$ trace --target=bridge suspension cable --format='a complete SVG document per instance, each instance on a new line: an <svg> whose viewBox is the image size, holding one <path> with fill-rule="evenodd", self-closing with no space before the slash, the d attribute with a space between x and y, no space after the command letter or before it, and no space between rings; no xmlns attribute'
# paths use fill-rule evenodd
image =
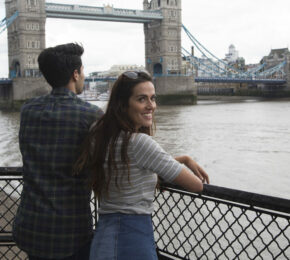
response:
<svg viewBox="0 0 290 260"><path fill-rule="evenodd" d="M10 26L17 17L19 13L18 12L17 10L13 15L8 18L6 16L5 18L1 20L0 25L0 34L6 29Z"/></svg>
<svg viewBox="0 0 290 260"><path fill-rule="evenodd" d="M241 71L231 66L227 63L224 61L220 59L211 52L194 37L184 25L182 25L182 27L188 36L191 41L198 50L211 62L216 65L219 69L224 70L223 68L219 66L210 59L206 53L207 53L215 59L220 63L224 65L228 70L225 71L231 70L233 72L244 74L248 74L243 71Z"/></svg>
<svg viewBox="0 0 290 260"><path fill-rule="evenodd" d="M205 59L195 57L185 49L183 47L182 49L184 57L200 71L210 73L211 71L215 73L215 76L229 76L232 78L254 78L258 77L260 78L268 76L278 72L282 75L286 75L283 69L286 64L286 60L277 65L264 71L260 71L268 64L264 63L248 71L241 71L220 59L211 52L194 37L183 24L182 27L193 44L200 52L205 58ZM204 66L207 70L202 69L201 66ZM213 66L209 66L207 63L211 63ZM221 67L220 65L221 64L225 67ZM215 60L217 61L213 61L213 57ZM212 68L215 67L216 69Z"/></svg>
<svg viewBox="0 0 290 260"><path fill-rule="evenodd" d="M202 67L199 66L200 63L202 65L211 71L213 71L217 73L220 73L220 71L215 69L212 67L211 67L204 62L203 59L200 59L190 54L186 49L182 47L182 53L185 58L193 65L197 68L204 72L209 72L200 68ZM221 69L225 72L227 72L227 71L223 69L218 66L213 62L211 61L212 64L219 69Z"/></svg>
<svg viewBox="0 0 290 260"><path fill-rule="evenodd" d="M247 71L251 74L254 74L258 72L264 68L267 64L265 63L261 64L260 66L253 68Z"/></svg>
<svg viewBox="0 0 290 260"><path fill-rule="evenodd" d="M284 61L271 68L261 72L257 75L262 76L266 76L271 75L277 72L281 72L282 75L285 75L285 73L282 68L286 65L286 61Z"/></svg>

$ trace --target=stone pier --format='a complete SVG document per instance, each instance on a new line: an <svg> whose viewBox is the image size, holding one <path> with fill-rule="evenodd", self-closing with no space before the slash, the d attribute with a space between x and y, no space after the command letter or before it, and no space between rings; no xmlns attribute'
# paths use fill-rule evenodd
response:
<svg viewBox="0 0 290 260"><path fill-rule="evenodd" d="M182 75L181 37L182 16L181 11L181 0L151 0L153 1L143 0L143 6L144 10L161 11L163 18L162 20L144 24L145 44L145 60L146 68L154 78L157 96L157 101L161 104L175 105L178 104L195 104L197 94L193 76L188 76Z"/></svg>
<svg viewBox="0 0 290 260"><path fill-rule="evenodd" d="M154 77L154 84L156 89L157 99L158 104L174 105L178 105L182 104L187 105L196 104L197 98L197 89L195 85L193 76L177 76L171 75L173 76L161 77Z"/></svg>

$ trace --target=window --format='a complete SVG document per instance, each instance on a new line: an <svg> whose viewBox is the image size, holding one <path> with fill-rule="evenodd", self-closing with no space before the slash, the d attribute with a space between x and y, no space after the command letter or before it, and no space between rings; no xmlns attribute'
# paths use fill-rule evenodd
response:
<svg viewBox="0 0 290 260"><path fill-rule="evenodd" d="M26 8L30 10L36 11L36 8L40 6L39 5L38 0L26 0Z"/></svg>
<svg viewBox="0 0 290 260"><path fill-rule="evenodd" d="M168 51L171 52L177 52L177 46L175 45L171 45L168 47Z"/></svg>
<svg viewBox="0 0 290 260"><path fill-rule="evenodd" d="M37 0L26 0L26 2L27 6L31 7L35 7L37 4Z"/></svg>
<svg viewBox="0 0 290 260"><path fill-rule="evenodd" d="M33 23L33 30L34 30L38 31L39 29L39 23Z"/></svg>
<svg viewBox="0 0 290 260"><path fill-rule="evenodd" d="M32 57L33 56L29 55L27 57L27 65L31 65L32 63Z"/></svg>
<svg viewBox="0 0 290 260"><path fill-rule="evenodd" d="M177 0L167 0L167 5L173 6L176 5L177 7Z"/></svg>
<svg viewBox="0 0 290 260"><path fill-rule="evenodd" d="M37 55L33 54L29 54L28 56L27 54L27 60L26 64L28 68L34 68L36 66L37 62Z"/></svg>
<svg viewBox="0 0 290 260"><path fill-rule="evenodd" d="M35 22L30 22L26 23L26 30L39 31L39 23Z"/></svg>
<svg viewBox="0 0 290 260"><path fill-rule="evenodd" d="M31 23L26 23L26 30L31 30Z"/></svg>
<svg viewBox="0 0 290 260"><path fill-rule="evenodd" d="M29 70L25 70L25 77L30 77L31 75L31 71Z"/></svg>
<svg viewBox="0 0 290 260"><path fill-rule="evenodd" d="M34 40L28 40L27 43L27 48L39 49L40 47L40 41Z"/></svg>
<svg viewBox="0 0 290 260"><path fill-rule="evenodd" d="M168 62L168 69L171 70L177 70L178 68L178 62L176 58L172 58L174 59L170 59Z"/></svg>

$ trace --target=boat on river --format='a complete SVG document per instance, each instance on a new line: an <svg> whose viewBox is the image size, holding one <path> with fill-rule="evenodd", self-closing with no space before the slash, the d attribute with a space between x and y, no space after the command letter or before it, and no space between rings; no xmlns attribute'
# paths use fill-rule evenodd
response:
<svg viewBox="0 0 290 260"><path fill-rule="evenodd" d="M109 92L105 92L105 93L100 94L97 98L98 101L108 101L110 96Z"/></svg>
<svg viewBox="0 0 290 260"><path fill-rule="evenodd" d="M93 101L97 100L98 95L96 91L87 91L89 90L85 91L78 95L78 97L86 101Z"/></svg>

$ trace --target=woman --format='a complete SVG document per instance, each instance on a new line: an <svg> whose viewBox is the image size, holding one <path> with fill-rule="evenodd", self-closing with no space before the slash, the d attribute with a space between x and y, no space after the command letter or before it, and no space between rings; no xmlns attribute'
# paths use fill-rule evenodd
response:
<svg viewBox="0 0 290 260"><path fill-rule="evenodd" d="M120 75L112 89L106 112L96 125L92 128L76 165L78 171L87 165L91 170L92 174L90 182L95 194L100 201L99 220L91 247L90 259L131 259L146 260L157 259L155 247L151 217L153 210L153 202L158 176L168 182L173 182L192 192L201 192L203 188L203 182L209 182L208 176L189 156L181 156L174 159L163 150L151 137L153 133L153 115L156 108L155 91L152 79L146 71L128 71Z"/></svg>

